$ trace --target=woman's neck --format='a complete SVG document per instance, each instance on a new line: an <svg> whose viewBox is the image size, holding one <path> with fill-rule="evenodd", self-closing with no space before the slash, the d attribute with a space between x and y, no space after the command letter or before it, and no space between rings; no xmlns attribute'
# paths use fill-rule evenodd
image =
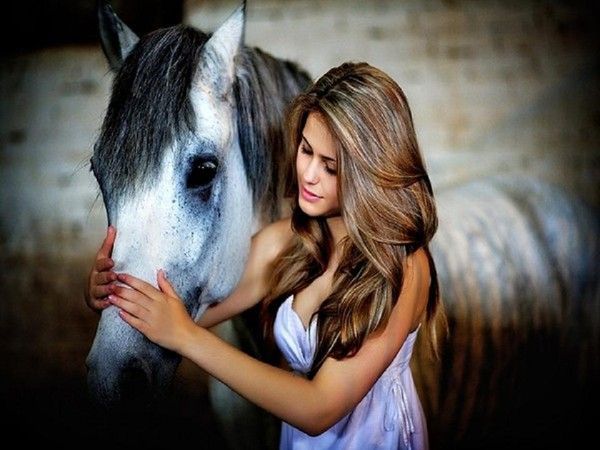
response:
<svg viewBox="0 0 600 450"><path fill-rule="evenodd" d="M328 227L332 237L334 246L334 253L335 255L338 251L341 240L348 235L346 227L342 217L338 215L326 219Z"/></svg>

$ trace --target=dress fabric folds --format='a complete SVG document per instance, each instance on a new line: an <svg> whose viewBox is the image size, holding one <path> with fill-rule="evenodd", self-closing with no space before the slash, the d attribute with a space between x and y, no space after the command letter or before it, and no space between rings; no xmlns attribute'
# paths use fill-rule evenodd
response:
<svg viewBox="0 0 600 450"><path fill-rule="evenodd" d="M353 410L325 432L317 436L311 436L282 421L280 450L389 450L393 449L422 450L428 448L426 421L413 379L409 364L415 342L418 332L418 328L410 334L390 365L383 373L366 395ZM291 368L301 376L309 372L316 349L317 331L317 319L312 320L307 330L293 308L293 296L289 296L282 304L278 310L274 324L275 341Z"/></svg>

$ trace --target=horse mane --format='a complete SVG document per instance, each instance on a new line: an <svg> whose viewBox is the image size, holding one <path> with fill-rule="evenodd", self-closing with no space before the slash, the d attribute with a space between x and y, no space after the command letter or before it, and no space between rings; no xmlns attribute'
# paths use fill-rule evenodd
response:
<svg viewBox="0 0 600 450"><path fill-rule="evenodd" d="M163 150L179 137L195 133L195 114L189 93L204 47L210 35L190 26L178 25L160 29L143 36L125 60L113 81L111 97L96 147L101 153L101 158L96 150L90 162L104 194L124 194L140 187L142 180L157 176ZM234 84L234 93L237 106L239 139L248 181L254 196L254 204L263 220L270 221L278 216L285 181L284 116L286 106L293 97L308 85L310 77L294 63L277 59L256 48L244 47L236 59L236 78Z"/></svg>
<svg viewBox="0 0 600 450"><path fill-rule="evenodd" d="M284 122L286 109L292 98L307 87L311 80L308 74L294 63L274 58L258 48L245 47L237 61L236 80L234 89L238 112L238 130L246 171L254 196L254 204L259 206L262 220L268 223L280 215L280 203L284 195L286 181L289 176L287 154L285 147Z"/></svg>

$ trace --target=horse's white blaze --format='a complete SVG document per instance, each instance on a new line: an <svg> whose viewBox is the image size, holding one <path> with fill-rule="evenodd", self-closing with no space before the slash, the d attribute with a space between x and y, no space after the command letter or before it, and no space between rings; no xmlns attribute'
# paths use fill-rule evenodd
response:
<svg viewBox="0 0 600 450"><path fill-rule="evenodd" d="M206 304L223 298L235 287L242 273L249 247L253 219L252 196L245 174L240 150L236 140L220 157L223 171L217 178L205 211L194 207L189 197L181 193L182 183L181 164L177 165L176 161L186 160L186 157L176 156L173 149L167 149L161 166L163 170L155 183L139 191L136 196L123 199L114 211L113 222L119 233L113 254L117 271L125 271L156 285L156 276L159 268L176 269L179 273L166 273L176 285L194 285L202 288L201 303ZM204 311L203 306L197 313Z"/></svg>
<svg viewBox="0 0 600 450"><path fill-rule="evenodd" d="M237 144L234 151L230 151L225 162L229 167L225 175L228 179L224 183L220 209L221 213L220 225L215 236L214 248L210 253L211 263L204 266L210 269L205 286L205 291L210 294L211 299L203 295L202 302L210 301L224 297L235 287L241 275L248 255L253 217L252 195L245 175L241 153Z"/></svg>
<svg viewBox="0 0 600 450"><path fill-rule="evenodd" d="M118 236L113 254L117 271L123 270L156 285L157 269L169 267L171 262L191 263L192 256L189 249L201 246L201 231L202 222L196 223L182 220L182 208L180 196L176 190L176 175L173 149L167 149L161 167L163 168L156 182L138 191L135 197L124 197L114 209L113 222L118 231Z"/></svg>

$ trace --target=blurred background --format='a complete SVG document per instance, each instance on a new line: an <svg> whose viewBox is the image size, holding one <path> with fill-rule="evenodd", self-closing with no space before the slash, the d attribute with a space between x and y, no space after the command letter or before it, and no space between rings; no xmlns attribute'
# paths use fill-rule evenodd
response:
<svg viewBox="0 0 600 450"><path fill-rule="evenodd" d="M600 116L598 7L582 1L423 0L387 1L249 0L247 10L246 43L279 57L299 62L315 78L342 62L364 60L386 71L403 87L411 105L418 136L436 190L471 179L495 173L520 173L536 176L564 187L593 208L599 208ZM9 433L28 441L89 442L111 430L110 416L101 418L90 412L86 394L84 361L93 339L98 316L86 308L81 294L94 255L104 235L107 219L88 163L108 101L112 77L99 44L94 0L21 1L3 5L0 77L0 401L9 416ZM140 35L157 28L183 22L212 32L238 6L238 1L116 0L111 3L121 19ZM203 439L200 448L223 448L223 438L207 406L206 374L184 361L174 384L173 408L156 422L169 418L174 422L171 442Z"/></svg>

